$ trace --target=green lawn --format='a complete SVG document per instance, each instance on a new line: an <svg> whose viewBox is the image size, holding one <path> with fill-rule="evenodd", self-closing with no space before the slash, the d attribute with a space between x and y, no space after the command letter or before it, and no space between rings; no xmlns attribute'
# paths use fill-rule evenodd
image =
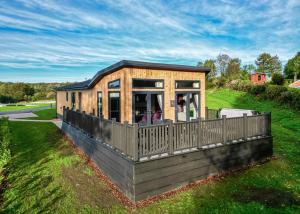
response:
<svg viewBox="0 0 300 214"><path fill-rule="evenodd" d="M64 140L60 131L51 123L17 122L10 122L10 127L12 131L12 157L8 176L9 186L4 195L4 201L1 213L95 213L105 213L117 211L125 211L118 201L111 193L107 186L97 177L93 175L93 171L75 154L71 146Z"/></svg>
<svg viewBox="0 0 300 214"><path fill-rule="evenodd" d="M52 108L53 109L46 109L35 111L32 112L38 116L38 117L25 118L27 119L42 120L50 120L56 118L56 109Z"/></svg>
<svg viewBox="0 0 300 214"><path fill-rule="evenodd" d="M31 109L45 106L50 106L50 104L48 103L17 103L16 106L0 106L0 112L16 111L19 110Z"/></svg>
<svg viewBox="0 0 300 214"><path fill-rule="evenodd" d="M261 111L272 111L272 130L274 138L274 152L279 159L260 165L217 181L202 185L167 199L159 201L149 206L138 209L135 213L277 213L300 213L300 115L285 108L278 106L271 102L258 100L241 92L226 90L208 90L207 95L207 104L209 108L229 107L255 109ZM54 125L46 123L16 122L11 122L10 126L12 130L12 158L8 180L10 185L4 194L3 213L21 213L26 212L35 213L39 212L64 213L126 213L127 211L112 195L107 186L98 178L94 176L90 168L85 165L66 142Z"/></svg>

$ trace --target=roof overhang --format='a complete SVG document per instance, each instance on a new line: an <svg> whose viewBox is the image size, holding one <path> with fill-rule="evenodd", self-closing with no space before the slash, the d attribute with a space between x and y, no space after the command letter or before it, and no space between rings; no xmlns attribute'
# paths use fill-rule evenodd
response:
<svg viewBox="0 0 300 214"><path fill-rule="evenodd" d="M90 80L86 81L85 80L86 84L77 83L72 86L68 87L62 87L56 90L83 90L92 88L95 84L96 84L105 76L110 74L123 68L142 68L146 69L163 70L177 71L190 72L199 72L204 73L207 75L210 71L210 69L206 67L189 66L185 65L168 64L160 63L154 63L138 61L124 60L123 60L97 72L95 76Z"/></svg>

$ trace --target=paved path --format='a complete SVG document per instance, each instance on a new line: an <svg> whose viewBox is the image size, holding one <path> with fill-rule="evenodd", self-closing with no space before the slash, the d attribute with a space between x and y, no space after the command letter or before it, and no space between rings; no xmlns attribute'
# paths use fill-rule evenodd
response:
<svg viewBox="0 0 300 214"><path fill-rule="evenodd" d="M20 119L25 118L38 117L37 115L31 112L27 113L20 112L22 113L14 113L10 114L0 115L0 119L2 117L8 117L10 119Z"/></svg>
<svg viewBox="0 0 300 214"><path fill-rule="evenodd" d="M46 120L42 120L26 119L10 118L8 119L11 121L15 121L30 122L35 122L39 123L39 122L43 123L47 122L45 123L50 123L48 122L55 124L60 130L62 126L62 121L59 119Z"/></svg>
<svg viewBox="0 0 300 214"><path fill-rule="evenodd" d="M50 104L49 106L45 106L33 108L30 109L18 110L4 112L0 112L0 115L17 114L22 113L30 113L34 111L46 109L50 109L51 108Z"/></svg>

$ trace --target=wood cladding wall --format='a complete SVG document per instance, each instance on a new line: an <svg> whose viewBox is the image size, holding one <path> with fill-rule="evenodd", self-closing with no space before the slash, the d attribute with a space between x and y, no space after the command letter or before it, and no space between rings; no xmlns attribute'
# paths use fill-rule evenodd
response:
<svg viewBox="0 0 300 214"><path fill-rule="evenodd" d="M90 90L82 90L81 101L82 105L81 109L87 113L97 112L97 92L101 91L103 95L103 114L104 118L108 118L108 95L109 91L120 91L121 107L121 122L128 121L130 124L132 121L132 92L137 91L164 91L164 118L175 121L175 107L171 105L171 100L175 100L175 91L191 91L200 92L200 113L203 118L205 114L205 73L197 72L175 71L132 68L124 68L105 76ZM136 89L132 88L132 78L143 79L160 79L164 80L164 89ZM69 91L69 102L66 101L66 91L57 91L57 113L62 115L63 106L71 107L71 91ZM200 89L175 89L175 80L193 80L200 81ZM120 79L120 89L108 89L108 83L116 79ZM79 109L78 94L81 91L74 91L76 94L76 109Z"/></svg>

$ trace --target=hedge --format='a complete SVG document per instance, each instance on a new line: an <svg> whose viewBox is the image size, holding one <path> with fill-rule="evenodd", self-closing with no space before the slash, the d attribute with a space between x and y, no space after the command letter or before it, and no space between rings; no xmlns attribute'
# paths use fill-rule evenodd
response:
<svg viewBox="0 0 300 214"><path fill-rule="evenodd" d="M1 172L10 159L11 157L9 146L10 144L10 135L8 123L8 119L6 118L0 118L0 172Z"/></svg>
<svg viewBox="0 0 300 214"><path fill-rule="evenodd" d="M262 97L266 99L272 100L277 102L280 104L288 106L296 110L300 110L300 90L298 89L290 89L284 86L267 84L258 85L254 85L250 83L247 81L233 81L229 83L226 86L232 89L246 92L253 95Z"/></svg>

